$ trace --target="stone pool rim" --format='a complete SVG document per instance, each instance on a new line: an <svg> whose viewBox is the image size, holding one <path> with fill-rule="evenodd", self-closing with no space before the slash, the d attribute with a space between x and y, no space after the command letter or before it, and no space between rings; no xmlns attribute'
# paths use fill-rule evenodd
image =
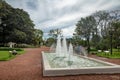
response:
<svg viewBox="0 0 120 80"><path fill-rule="evenodd" d="M45 54L42 50L42 57L43 71L43 76L58 76L73 75L88 74L111 74L120 73L120 65L115 64L107 62L93 58L92 58L81 56L80 57L86 58L90 60L91 60L105 64L109 65L107 66L103 66L97 67L99 66L95 67L88 67L74 68L51 68L47 59L45 55L43 54ZM53 54L51 53L50 53L48 54Z"/></svg>

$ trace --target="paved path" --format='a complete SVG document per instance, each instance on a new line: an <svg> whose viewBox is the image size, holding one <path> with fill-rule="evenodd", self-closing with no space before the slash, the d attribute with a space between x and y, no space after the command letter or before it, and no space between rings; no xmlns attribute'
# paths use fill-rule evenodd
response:
<svg viewBox="0 0 120 80"><path fill-rule="evenodd" d="M84 75L70 76L54 77L43 77L42 74L42 66L41 51L44 50L48 50L48 48L29 48L24 50L26 50L26 53L21 55L18 55L16 58L9 61L4 61L0 62L0 80L120 80L120 74L108 75Z"/></svg>

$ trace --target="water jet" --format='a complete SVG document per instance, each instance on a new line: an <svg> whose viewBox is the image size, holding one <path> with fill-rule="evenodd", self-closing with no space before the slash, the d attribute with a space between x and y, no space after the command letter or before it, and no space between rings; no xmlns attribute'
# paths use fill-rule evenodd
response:
<svg viewBox="0 0 120 80"><path fill-rule="evenodd" d="M62 41L60 36L58 36L55 52L47 53L49 52L42 52L43 64L43 76L58 76L71 75L88 74L109 74L120 73L120 65L115 64L107 62L92 58L88 57L87 57L85 52L83 53L85 56L78 55L76 54L72 54L74 53L73 51L73 47L71 43L70 43L68 48L67 46L65 36L63 39L63 41ZM83 51L85 50L84 48Z"/></svg>

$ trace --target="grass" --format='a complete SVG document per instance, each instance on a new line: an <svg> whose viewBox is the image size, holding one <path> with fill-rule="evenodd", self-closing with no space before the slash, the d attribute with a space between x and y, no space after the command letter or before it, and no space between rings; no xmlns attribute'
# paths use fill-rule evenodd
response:
<svg viewBox="0 0 120 80"><path fill-rule="evenodd" d="M98 55L96 56L100 56L103 57L116 59L120 59L120 52L113 52L112 55L110 53L100 52L96 54Z"/></svg>
<svg viewBox="0 0 120 80"><path fill-rule="evenodd" d="M1 50L0 53L0 61L6 61L12 59L16 57L15 55L10 55L9 51L3 50ZM23 50L19 51L17 51L18 55L25 53L25 51Z"/></svg>
<svg viewBox="0 0 120 80"><path fill-rule="evenodd" d="M116 59L120 59L120 51L116 50L118 49L113 49L112 56L109 51L108 53L103 52L91 51L91 53L93 53L97 55L97 56L109 58Z"/></svg>
<svg viewBox="0 0 120 80"><path fill-rule="evenodd" d="M23 49L19 48L14 48L4 47L0 47L0 51L10 51L14 50L19 51L23 51Z"/></svg>

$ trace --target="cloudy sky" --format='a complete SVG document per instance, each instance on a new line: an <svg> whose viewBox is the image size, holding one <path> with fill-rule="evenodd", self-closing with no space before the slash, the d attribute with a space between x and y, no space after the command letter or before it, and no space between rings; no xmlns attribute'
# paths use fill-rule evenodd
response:
<svg viewBox="0 0 120 80"><path fill-rule="evenodd" d="M47 32L48 34L49 30L58 28L63 30L63 35L67 37L73 36L72 35L76 27L75 25L77 22L81 17L85 17L97 11L102 10L116 10L120 9L120 0L6 0L9 4L16 8L24 9L26 11L30 14L30 16L33 21L35 25L35 28L43 30L45 38L46 36L47 38Z"/></svg>

